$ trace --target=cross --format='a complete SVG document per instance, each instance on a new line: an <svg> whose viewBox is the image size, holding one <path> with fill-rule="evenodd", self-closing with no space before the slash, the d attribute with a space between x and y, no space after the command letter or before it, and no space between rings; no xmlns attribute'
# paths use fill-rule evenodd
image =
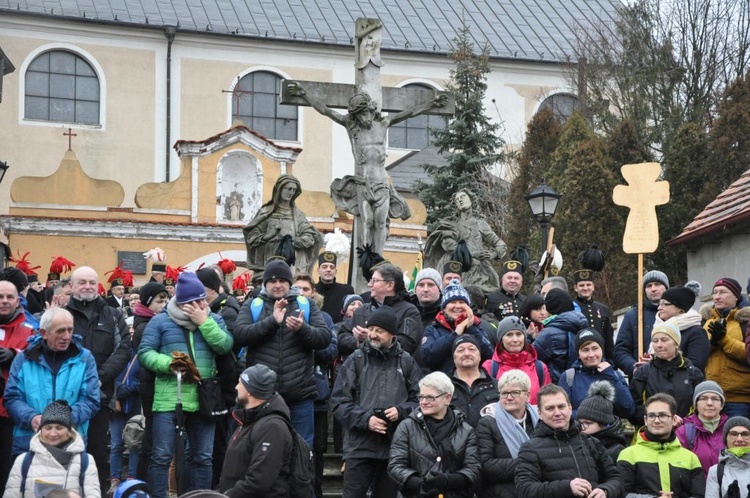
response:
<svg viewBox="0 0 750 498"><path fill-rule="evenodd" d="M354 215L352 250L350 264L350 282L357 290L364 291L365 284L358 267L355 248L371 243L374 251L382 255L387 237L388 218L406 219L412 215L406 201L393 187L385 170L386 142L387 130L389 126L421 114L453 115L456 100L447 93L421 88L385 88L381 86L380 71L383 64L380 54L383 26L379 19L358 18L355 23L355 85L317 82L282 80L281 104L309 106L347 129L355 162L355 173L333 181L331 185L331 195L336 207ZM332 109L348 109L348 114L341 114ZM352 271L358 272L359 279L355 282Z"/></svg>
<svg viewBox="0 0 750 498"><path fill-rule="evenodd" d="M64 132L63 135L68 137L68 151L72 151L72 137L77 136L77 134L73 133L72 132L72 128L69 127L67 133Z"/></svg>
<svg viewBox="0 0 750 498"><path fill-rule="evenodd" d="M237 82L233 89L229 90L222 90L222 93L227 93L232 94L233 103L235 104L235 110L233 122L236 123L241 123L240 114L240 103L241 99L245 98L245 95L253 94L254 92L249 90L245 90L240 84L240 76L237 77Z"/></svg>

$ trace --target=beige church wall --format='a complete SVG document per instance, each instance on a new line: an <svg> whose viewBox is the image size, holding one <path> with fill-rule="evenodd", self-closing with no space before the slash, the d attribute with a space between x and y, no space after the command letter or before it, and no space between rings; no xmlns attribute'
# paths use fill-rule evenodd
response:
<svg viewBox="0 0 750 498"><path fill-rule="evenodd" d="M196 50L190 50L191 57L180 58L181 101L183 105L181 112L181 140L200 140L225 130L231 120L229 98L222 90L229 90L236 81L237 75L243 75L250 69L255 68L289 75L293 78L303 80L331 81L330 71L301 66L290 65L298 56L285 55L286 51L276 53L266 45L262 50L244 49L239 56L235 50L228 52L227 59L232 55L244 59L240 62L232 60L222 60L221 54L216 54L209 58L195 58ZM292 169L307 190L328 191L331 179L330 163L314 159L321 157L331 157L332 148L330 126L326 126L327 119L310 108L300 109L299 142L273 141L279 145L304 148Z"/></svg>
<svg viewBox="0 0 750 498"><path fill-rule="evenodd" d="M0 37L0 45L16 67L16 71L4 77L3 101L0 105L0 142L2 146L2 159L11 166L0 188L0 213L8 209L8 188L14 178L27 175L48 176L56 170L68 146L68 138L62 135L67 130L68 124L24 120L20 105L19 87L23 84L22 72L35 50L49 45L53 49L79 48L81 57L87 53L93 58L91 66L100 68L105 86L103 103L105 110L102 126L70 125L77 136L72 138L72 145L86 173L95 178L118 181L123 186L125 193L124 206L133 206L134 191L145 180L153 180L155 136L154 55L153 51L119 47L96 43L97 38L68 32L53 39L35 36L26 30L0 29L5 34Z"/></svg>

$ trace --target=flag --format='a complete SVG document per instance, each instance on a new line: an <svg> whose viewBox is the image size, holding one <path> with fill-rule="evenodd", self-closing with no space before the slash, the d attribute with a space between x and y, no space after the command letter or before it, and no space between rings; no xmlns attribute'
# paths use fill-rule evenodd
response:
<svg viewBox="0 0 750 498"><path fill-rule="evenodd" d="M411 292L413 292L415 288L417 275L421 271L423 262L422 261L422 256L421 251L417 256L413 270L411 280L407 289Z"/></svg>

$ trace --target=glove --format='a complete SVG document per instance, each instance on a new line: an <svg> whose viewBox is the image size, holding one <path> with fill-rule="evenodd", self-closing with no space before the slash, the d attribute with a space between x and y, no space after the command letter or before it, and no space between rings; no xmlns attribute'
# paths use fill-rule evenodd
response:
<svg viewBox="0 0 750 498"><path fill-rule="evenodd" d="M7 367L11 364L15 356L15 351L11 349L0 347L0 366Z"/></svg>
<svg viewBox="0 0 750 498"><path fill-rule="evenodd" d="M708 329L711 335L710 342L714 347L718 347L720 342L726 335L726 326L723 320L717 320L710 323Z"/></svg>
<svg viewBox="0 0 750 498"><path fill-rule="evenodd" d="M435 491L442 490L444 491L447 487L449 479L447 473L441 473L433 471L430 471L427 476L423 479L422 483L422 487L426 491Z"/></svg>
<svg viewBox="0 0 750 498"><path fill-rule="evenodd" d="M438 496L438 491L434 490L429 490L425 489L424 484L421 484L419 488L419 497L422 498L437 498Z"/></svg>
<svg viewBox="0 0 750 498"><path fill-rule="evenodd" d="M183 381L187 383L198 383L201 379L201 375L191 358L185 353L177 351L173 351L172 354L173 359L170 365L170 370L184 370Z"/></svg>

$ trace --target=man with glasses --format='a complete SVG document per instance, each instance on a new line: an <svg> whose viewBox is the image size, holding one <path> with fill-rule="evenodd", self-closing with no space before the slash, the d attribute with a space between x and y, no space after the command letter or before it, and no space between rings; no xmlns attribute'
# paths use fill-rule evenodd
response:
<svg viewBox="0 0 750 498"><path fill-rule="evenodd" d="M333 414L347 431L344 443L345 467L343 489L343 498L364 498L372 486L372 496L379 498L394 498L397 493L396 484L387 476L387 469L391 439L398 423L406 418L417 405L421 371L413 358L405 351L397 340L398 320L396 313L388 306L382 306L369 314L367 322L368 340L345 361L336 379L331 398Z"/></svg>
<svg viewBox="0 0 750 498"><path fill-rule="evenodd" d="M367 284L370 290L370 302L356 310L351 318L345 321L338 335L339 353L344 356L349 355L368 340L368 327L370 317L375 310L385 306L391 308L397 317L396 327L394 333L402 349L411 355L415 355L418 348L422 341L423 329L421 315L416 306L408 302L408 293L405 289L402 270L398 267L389 263L380 263L373 270L372 277Z"/></svg>
<svg viewBox="0 0 750 498"><path fill-rule="evenodd" d="M515 479L518 498L554 498L566 496L572 496L584 498L620 498L623 494L623 487L618 470L605 449L598 440L582 433L578 424L571 421L572 408L567 394L562 387L554 384L547 384L536 393L540 419L531 439L519 448Z"/></svg>
<svg viewBox="0 0 750 498"><path fill-rule="evenodd" d="M704 497L706 482L700 461L696 455L680 445L674 430L677 422L675 398L665 393L657 393L648 398L645 404L644 428L637 434L636 444L623 450L618 459L618 466L627 494L668 498Z"/></svg>
<svg viewBox="0 0 750 498"><path fill-rule="evenodd" d="M741 497L746 490L750 489L750 419L740 416L734 416L727 421L724 428L724 442L727 448L722 451L718 464L712 466L709 470L706 485L706 498Z"/></svg>

